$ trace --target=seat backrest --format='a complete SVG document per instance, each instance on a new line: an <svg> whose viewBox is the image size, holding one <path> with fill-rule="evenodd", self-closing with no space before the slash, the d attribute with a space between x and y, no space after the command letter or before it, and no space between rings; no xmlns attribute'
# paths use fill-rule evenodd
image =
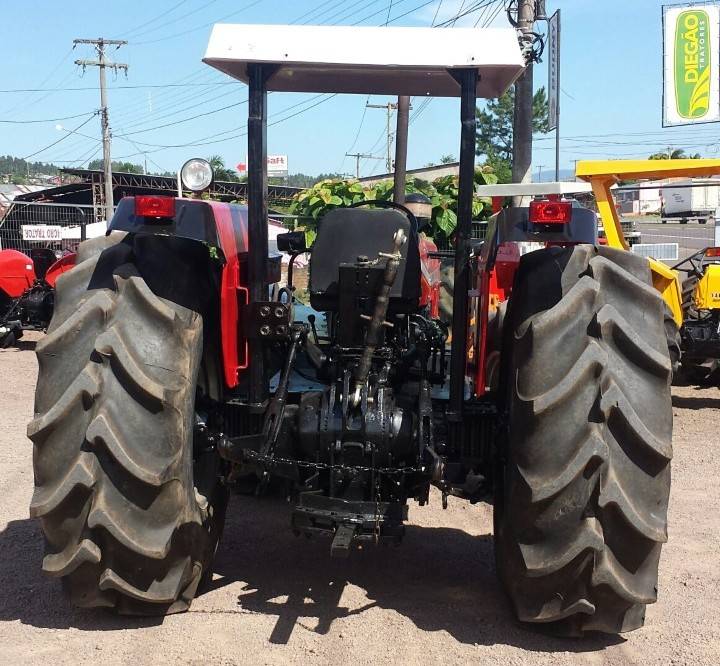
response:
<svg viewBox="0 0 720 666"><path fill-rule="evenodd" d="M331 211L322 218L311 254L309 287L311 304L316 310L332 311L338 308L339 280L339 264L354 264L361 255L371 260L377 259L378 253L392 251L394 233L401 228L408 239L401 249L402 256L396 279L390 294L391 300L402 301L400 310L417 307L420 296L420 262L417 232L413 229L407 216L398 210L365 208L339 208Z"/></svg>

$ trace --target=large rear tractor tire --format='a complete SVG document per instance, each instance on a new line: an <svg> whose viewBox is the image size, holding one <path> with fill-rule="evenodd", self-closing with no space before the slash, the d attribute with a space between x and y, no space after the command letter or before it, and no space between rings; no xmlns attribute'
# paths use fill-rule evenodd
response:
<svg viewBox="0 0 720 666"><path fill-rule="evenodd" d="M46 543L43 571L61 579L73 602L82 607L108 606L124 614L162 614L187 610L202 578L207 578L223 523L227 494L219 482L218 468L192 448L196 426L196 385L203 354L203 319L197 312L155 295L141 275L130 238L117 233L81 244L76 268L58 278L56 306L47 336L37 344L39 374L35 400L35 417L27 429L34 446L35 489L30 509L31 516L40 518Z"/></svg>
<svg viewBox="0 0 720 666"><path fill-rule="evenodd" d="M522 257L509 306L503 363L507 424L506 436L501 441L495 515L497 569L520 621L545 624L554 633L577 636L589 630L613 633L633 630L644 624L646 605L656 601L659 552L667 537L666 520L669 494L672 426L670 387L671 366L664 324L664 302L653 286L647 261L628 252L584 245L571 248L547 248Z"/></svg>

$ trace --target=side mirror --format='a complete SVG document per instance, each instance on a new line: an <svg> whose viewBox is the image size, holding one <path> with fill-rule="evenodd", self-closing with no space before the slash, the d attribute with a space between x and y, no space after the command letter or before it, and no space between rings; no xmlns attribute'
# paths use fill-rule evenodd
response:
<svg viewBox="0 0 720 666"><path fill-rule="evenodd" d="M306 240L304 231L296 231L279 234L276 239L278 250L290 254L299 254L307 251Z"/></svg>

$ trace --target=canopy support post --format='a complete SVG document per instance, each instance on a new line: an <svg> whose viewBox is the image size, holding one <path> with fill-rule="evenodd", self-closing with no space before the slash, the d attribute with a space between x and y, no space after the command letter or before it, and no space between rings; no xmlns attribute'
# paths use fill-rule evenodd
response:
<svg viewBox="0 0 720 666"><path fill-rule="evenodd" d="M248 178L247 185L248 207L248 290L250 303L268 300L267 270L268 252L268 198L267 163L267 81L275 69L274 66L258 63L252 63L248 65L249 83L248 132ZM264 341L252 338L249 342L249 354L252 361L249 365L248 401L251 405L261 408L269 396L269 383L267 373L266 350Z"/></svg>
<svg viewBox="0 0 720 666"><path fill-rule="evenodd" d="M457 225L455 235L454 279L451 358L450 365L449 400L448 420L461 421L463 408L467 347L468 295L470 284L470 264L469 260L474 186L475 153L476 145L476 92L478 80L478 70L473 68L449 70L451 75L457 80L461 88L461 129L459 175L459 188L457 210Z"/></svg>

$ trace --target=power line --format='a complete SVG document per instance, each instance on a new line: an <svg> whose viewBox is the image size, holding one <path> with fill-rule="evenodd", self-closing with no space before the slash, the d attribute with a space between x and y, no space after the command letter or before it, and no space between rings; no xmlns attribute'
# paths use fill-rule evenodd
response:
<svg viewBox="0 0 720 666"><path fill-rule="evenodd" d="M438 5L435 12L431 25L433 25L434 26L441 8L444 2L444 0L439 0Z"/></svg>
<svg viewBox="0 0 720 666"><path fill-rule="evenodd" d="M171 35L152 40L140 42L134 42L135 45L144 45L156 43L172 39L192 33L225 20L245 11L261 3L264 0L255 0L239 10L238 10L209 22L193 28Z"/></svg>
<svg viewBox="0 0 720 666"><path fill-rule="evenodd" d="M39 85L40 89L55 75L70 57L73 51L71 47L67 52L46 77L41 82ZM13 107L5 111L2 115L7 115L16 112L18 109L23 108L27 105L32 97L32 95L23 98ZM42 101L47 95L37 100L36 103ZM63 82L66 77L63 77Z"/></svg>
<svg viewBox="0 0 720 666"><path fill-rule="evenodd" d="M208 116L228 109L237 107L247 103L247 99L242 101L235 103L216 109L176 121L159 125L145 129L137 130L115 135L119 137L124 137L144 133L177 125L199 118Z"/></svg>
<svg viewBox="0 0 720 666"><path fill-rule="evenodd" d="M33 120L8 120L0 119L0 123L11 124L30 124L45 123L54 122L73 119L87 116L88 112L84 113L68 116L54 118Z"/></svg>
<svg viewBox="0 0 720 666"><path fill-rule="evenodd" d="M131 29L121 35L123 38L128 39L128 36L137 31L142 29L155 22L166 17L188 1L189 0L179 0L173 7L169 9L164 11L148 21L144 21L142 24Z"/></svg>
<svg viewBox="0 0 720 666"><path fill-rule="evenodd" d="M235 82L217 82L215 83L196 83L174 84L133 84L114 86L108 88L108 90L141 89L184 88L211 85L219 86L236 85ZM40 88L10 89L0 89L0 93L6 93L8 94L17 93L58 92L66 92L96 90L96 87L90 86L82 87L62 87L46 89Z"/></svg>
<svg viewBox="0 0 720 666"><path fill-rule="evenodd" d="M324 7L337 1L335 0L327 0L319 5L320 6L315 7L293 20L291 24L299 23L304 19L317 12ZM350 0L341 0L341 2L346 2Z"/></svg>
<svg viewBox="0 0 720 666"><path fill-rule="evenodd" d="M133 40L143 36L157 31L179 22L184 19L205 9L219 0L209 0L208 2L174 19L164 22L164 24L160 26L151 28L140 32L133 36Z"/></svg>
<svg viewBox="0 0 720 666"><path fill-rule="evenodd" d="M242 128L236 128L190 142L181 144L159 146L153 150L146 152L153 153L168 149L211 145L243 137L247 135L247 131L243 131L237 134L229 136L225 136L220 139L207 141L203 139L211 139L240 129ZM303 109L297 112L273 122L268 123L268 128L277 125L300 115L324 103L337 96L338 94L334 93ZM287 108L273 115L278 115L307 102L308 100L302 102ZM116 159L125 159L144 153L140 152L120 157ZM141 145L153 145L141 142L137 142ZM325 96L323 94L316 97Z"/></svg>
<svg viewBox="0 0 720 666"><path fill-rule="evenodd" d="M89 117L74 129L67 134L63 135L61 138L42 148L20 159L26 160L39 154L60 143L76 132L89 122L98 113L92 113Z"/></svg>

